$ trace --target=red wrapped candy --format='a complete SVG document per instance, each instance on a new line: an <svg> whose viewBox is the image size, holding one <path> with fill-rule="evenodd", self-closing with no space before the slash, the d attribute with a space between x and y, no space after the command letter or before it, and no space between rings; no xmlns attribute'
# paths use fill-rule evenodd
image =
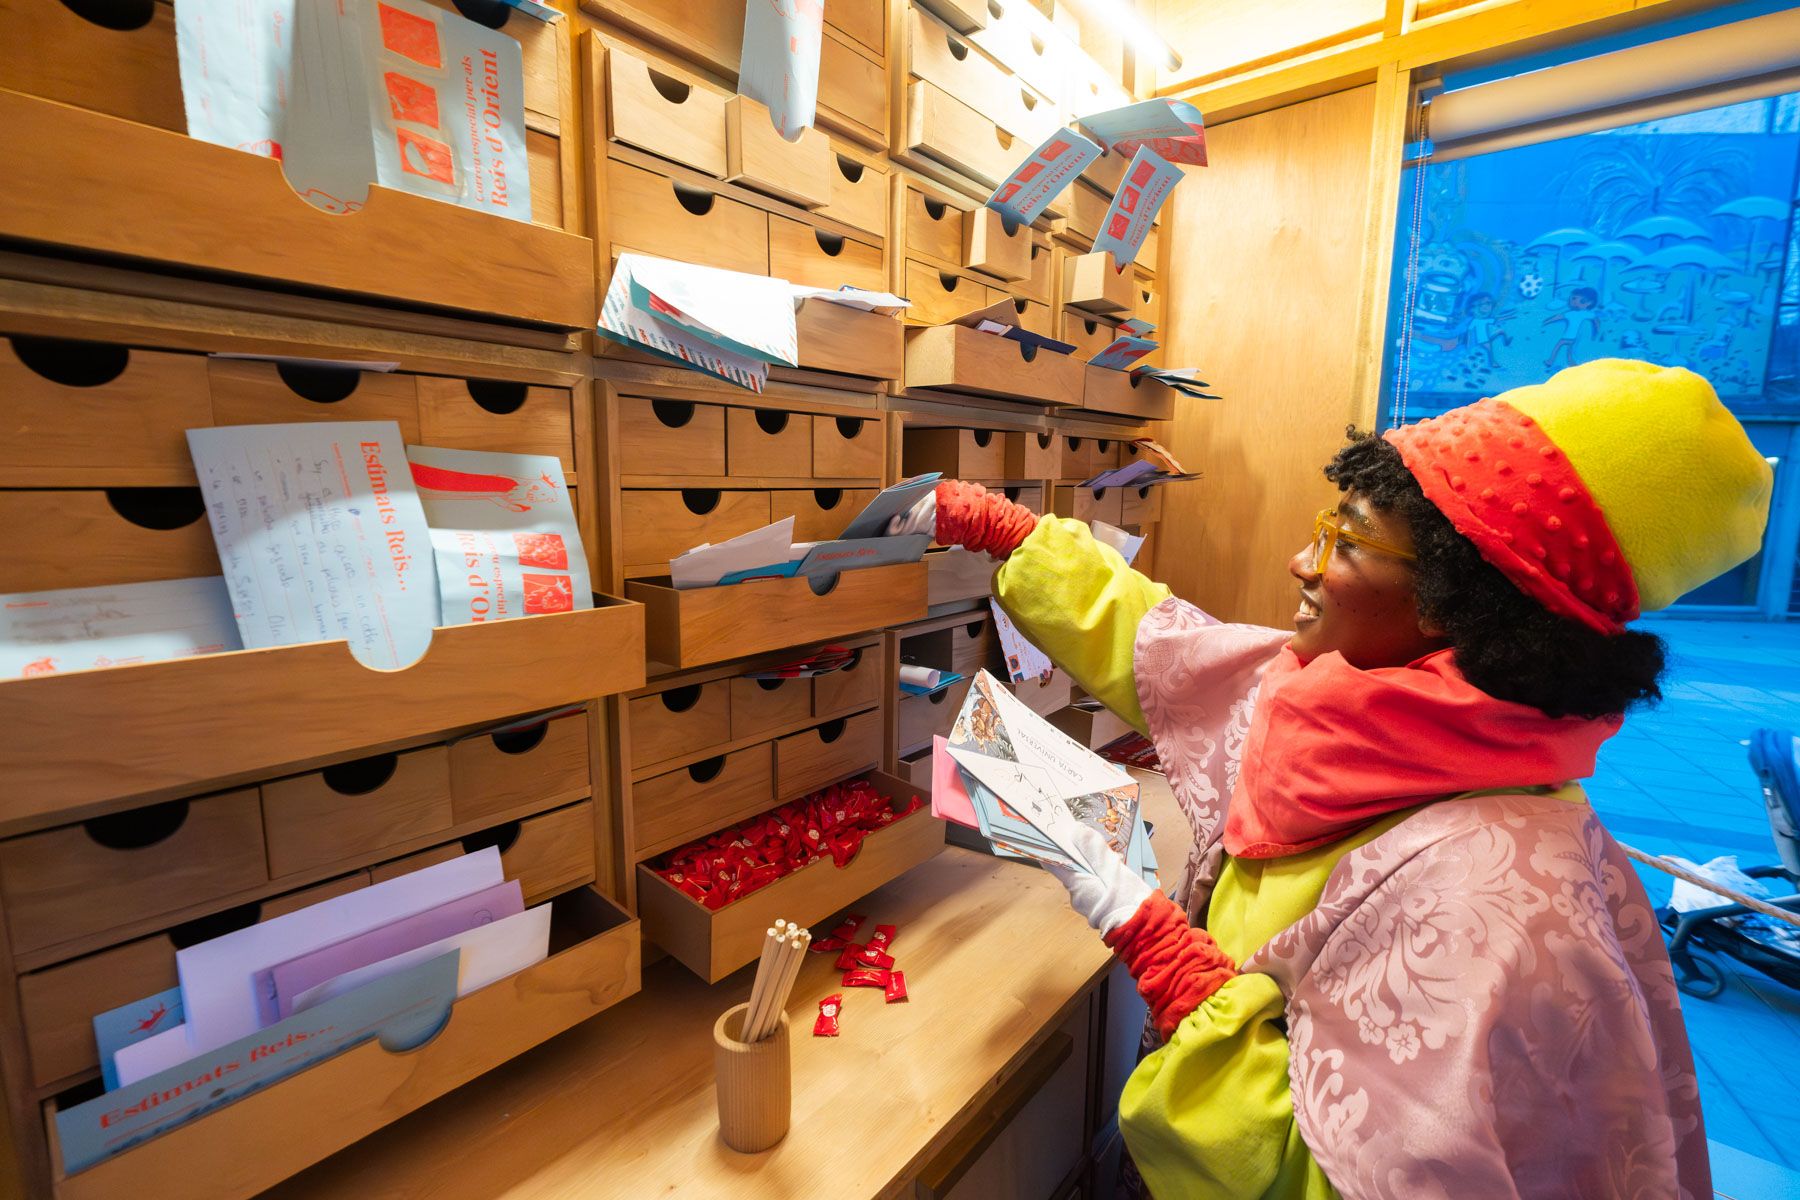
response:
<svg viewBox="0 0 1800 1200"><path fill-rule="evenodd" d="M906 986L903 971L890 971L886 989L886 1003L904 1002L908 999Z"/></svg>
<svg viewBox="0 0 1800 1200"><path fill-rule="evenodd" d="M858 943L853 943L845 947L836 962L835 969L842 970L849 970L855 968L858 964L858 957L865 949L865 945Z"/></svg>
<svg viewBox="0 0 1800 1200"><path fill-rule="evenodd" d="M819 1001L819 1013L813 1029L813 1035L817 1037L839 1037L839 1016L842 1000L842 994L832 994Z"/></svg>
<svg viewBox="0 0 1800 1200"><path fill-rule="evenodd" d="M848 914L826 937L814 940L809 946L810 952L821 953L841 950L848 945L866 919L863 914Z"/></svg>
<svg viewBox="0 0 1800 1200"><path fill-rule="evenodd" d="M895 960L892 956L885 953L876 945L871 944L857 949L854 955L854 965L875 968L890 969L895 965Z"/></svg>
<svg viewBox="0 0 1800 1200"><path fill-rule="evenodd" d="M890 971L884 969L866 968L857 968L845 972L842 978L842 985L846 987L868 987L886 989Z"/></svg>
<svg viewBox="0 0 1800 1200"><path fill-rule="evenodd" d="M897 932L895 925L878 925L867 943L869 947L883 951L889 948Z"/></svg>

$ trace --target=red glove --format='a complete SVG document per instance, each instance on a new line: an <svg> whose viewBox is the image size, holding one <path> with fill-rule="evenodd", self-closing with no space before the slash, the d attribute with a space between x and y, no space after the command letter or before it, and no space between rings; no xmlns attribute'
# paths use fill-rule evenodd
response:
<svg viewBox="0 0 1800 1200"><path fill-rule="evenodd" d="M997 558L1005 558L1023 542L1036 526L1038 515L998 493L989 493L982 485L955 480L943 480L935 489L936 511L935 540L942 545L963 547L972 551L985 551Z"/></svg>
<svg viewBox="0 0 1800 1200"><path fill-rule="evenodd" d="M1185 1018L1238 972L1236 964L1222 951L1208 932L1188 926L1185 914L1163 893L1154 890L1129 919L1102 939L1127 966L1149 1006L1160 1037L1166 1041Z"/></svg>

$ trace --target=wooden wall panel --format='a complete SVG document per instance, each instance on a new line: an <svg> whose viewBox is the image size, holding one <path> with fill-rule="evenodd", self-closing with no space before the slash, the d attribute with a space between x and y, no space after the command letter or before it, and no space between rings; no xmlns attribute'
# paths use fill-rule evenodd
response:
<svg viewBox="0 0 1800 1200"><path fill-rule="evenodd" d="M1224 401L1183 403L1167 430L1170 448L1186 467L1205 473L1201 482L1168 488L1154 569L1175 591L1220 618L1287 626L1296 607L1296 586L1285 565L1309 534L1311 518L1336 494L1319 473L1355 417L1361 307L1366 284L1376 86L1368 85L1209 129L1213 167L1191 171L1173 195L1165 226L1174 232L1166 275L1168 362L1199 367Z"/></svg>
<svg viewBox="0 0 1800 1200"><path fill-rule="evenodd" d="M1263 0L1247 5L1240 0L1156 0L1152 24L1183 61L1177 75L1184 80L1210 75L1306 46L1368 33L1383 20L1386 0Z"/></svg>

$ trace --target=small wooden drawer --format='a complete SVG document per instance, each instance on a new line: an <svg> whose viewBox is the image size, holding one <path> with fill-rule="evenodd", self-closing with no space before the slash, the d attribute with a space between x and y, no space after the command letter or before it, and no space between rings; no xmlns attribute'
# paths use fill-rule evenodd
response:
<svg viewBox="0 0 1800 1200"><path fill-rule="evenodd" d="M652 661L686 668L923 619L926 608L926 567L921 563L900 563L841 572L818 592L806 576L754 580L729 586L675 590L665 578L627 582L627 597L644 605L647 648Z"/></svg>
<svg viewBox="0 0 1800 1200"><path fill-rule="evenodd" d="M627 489L620 492L623 564L628 574L667 574L672 559L703 543L715 544L766 525L771 521L770 493L759 490L742 491L696 488L670 491Z"/></svg>
<svg viewBox="0 0 1800 1200"><path fill-rule="evenodd" d="M768 107L745 95L733 95L725 104L726 158L725 179L806 208L819 208L830 202L832 165L829 137L817 128L808 127L793 141L786 140L775 126Z"/></svg>
<svg viewBox="0 0 1800 1200"><path fill-rule="evenodd" d="M911 783L912 787L928 797L931 789L933 772L932 749L928 747L901 758L898 762L897 775Z"/></svg>
<svg viewBox="0 0 1800 1200"><path fill-rule="evenodd" d="M985 553L968 551L957 546L929 552L925 558L929 568L928 598L931 607L990 596L992 589L992 578L998 563Z"/></svg>
<svg viewBox="0 0 1800 1200"><path fill-rule="evenodd" d="M170 801L0 842L0 885L14 954L38 950L122 924L205 903L267 882L262 818L256 788L193 799Z"/></svg>
<svg viewBox="0 0 1800 1200"><path fill-rule="evenodd" d="M456 1000L442 1029L425 1044L403 1052L388 1051L376 1037L73 1175L56 1179L55 1191L60 1200L97 1200L126 1195L183 1195L197 1176L216 1182L219 1193L245 1197L263 1190L635 994L640 986L641 940L638 921L590 888L558 895L551 907L550 957Z"/></svg>
<svg viewBox="0 0 1800 1200"><path fill-rule="evenodd" d="M654 66L619 46L608 46L592 34L591 53L605 53L606 137L722 178L726 173L726 94L704 87L691 79Z"/></svg>
<svg viewBox="0 0 1800 1200"><path fill-rule="evenodd" d="M1078 180L1067 193L1068 221L1066 232L1073 234L1085 245L1091 247L1104 227L1106 215L1111 205L1111 197Z"/></svg>
<svg viewBox="0 0 1800 1200"><path fill-rule="evenodd" d="M1029 228L1012 223L996 210L984 206L968 214L965 220L963 263L967 268L1006 281L1025 280L1031 272L1031 232Z"/></svg>
<svg viewBox="0 0 1800 1200"><path fill-rule="evenodd" d="M179 132L186 128L177 58L175 18L170 3L143 3L130 16L124 8L8 0L0 5L0 44L7 51L0 72L0 87ZM91 8L100 19L91 20L77 14L76 8ZM131 24L136 13L146 18L134 28L113 28Z"/></svg>
<svg viewBox="0 0 1800 1200"><path fill-rule="evenodd" d="M471 853L493 846L499 849L505 878L518 880L528 905L594 879L596 835L594 829L594 805L589 799L563 808L504 824L461 839L461 852Z"/></svg>
<svg viewBox="0 0 1800 1200"><path fill-rule="evenodd" d="M24 592L219 575L220 566L200 491L193 488L120 488L103 490L0 490L0 561L6 562L7 589Z"/></svg>
<svg viewBox="0 0 1800 1200"><path fill-rule="evenodd" d="M829 857L822 858L718 910L710 910L674 888L645 864L638 867L638 904L646 936L708 982L715 982L758 957L767 929L779 917L810 926L937 854L944 845L944 823L933 818L926 806L886 827L868 834L847 866L838 869ZM908 782L876 771L866 775L897 809L918 792Z"/></svg>
<svg viewBox="0 0 1800 1200"><path fill-rule="evenodd" d="M1019 327L1047 338L1055 338L1054 322L1050 307L1046 304L1012 296L1006 291L990 287L989 292L990 304L1010 299Z"/></svg>
<svg viewBox="0 0 1800 1200"><path fill-rule="evenodd" d="M977 277L944 270L931 263L909 259L906 265L906 295L912 304L905 314L908 324L941 325L987 305L987 288Z"/></svg>
<svg viewBox="0 0 1800 1200"><path fill-rule="evenodd" d="M971 33L986 26L991 17L986 0L911 0L918 6L932 13L951 27L961 33Z"/></svg>
<svg viewBox="0 0 1800 1200"><path fill-rule="evenodd" d="M928 695L905 695L898 701L899 719L898 749L905 751L930 744L934 736L947 736L966 697L971 681L963 680Z"/></svg>
<svg viewBox="0 0 1800 1200"><path fill-rule="evenodd" d="M907 388L933 388L1053 406L1079 405L1083 365L1071 358L1011 339L956 325L909 329L905 349L905 384Z"/></svg>
<svg viewBox="0 0 1800 1200"><path fill-rule="evenodd" d="M950 669L957 673L972 677L976 671L986 668L995 661L997 639L994 634L992 621L984 615L978 619L951 629Z"/></svg>
<svg viewBox="0 0 1800 1200"><path fill-rule="evenodd" d="M630 766L635 770L729 741L731 737L730 706L730 686L728 680L716 680L705 683L684 685L652 695L633 698L629 703Z"/></svg>
<svg viewBox="0 0 1800 1200"><path fill-rule="evenodd" d="M272 424L308 421L396 421L404 442L415 443L420 435L417 377L397 372L361 371L340 367L212 358L208 363L214 425Z"/></svg>
<svg viewBox="0 0 1800 1200"><path fill-rule="evenodd" d="M1133 307L1137 317L1160 329L1163 321L1163 310L1162 291L1154 281L1140 273L1136 279L1136 289Z"/></svg>
<svg viewBox="0 0 1800 1200"><path fill-rule="evenodd" d="M905 249L909 256L928 260L947 267L956 268L962 266L966 224L971 214L957 204L908 184L904 190L902 213Z"/></svg>
<svg viewBox="0 0 1800 1200"><path fill-rule="evenodd" d="M1121 501L1122 505L1121 518L1124 525L1141 526L1154 524L1161 519L1163 507L1163 486L1151 486L1140 488L1122 488Z"/></svg>
<svg viewBox="0 0 1800 1200"><path fill-rule="evenodd" d="M931 159L990 189L995 186L1017 166L1019 158L1033 147L1024 139L1016 138L960 100L928 82L916 79L908 87L903 149L906 153Z"/></svg>
<svg viewBox="0 0 1800 1200"><path fill-rule="evenodd" d="M1107 314L1132 311L1134 306L1134 277L1130 272L1113 267L1110 252L1100 252L1067 257L1063 266L1063 296L1064 304L1090 312Z"/></svg>
<svg viewBox="0 0 1800 1200"><path fill-rule="evenodd" d="M1034 239L1028 249L1028 272L1025 278L1015 283L1012 290L1017 294L1045 305L1054 304L1055 298L1052 276L1055 253L1050 246Z"/></svg>
<svg viewBox="0 0 1800 1200"><path fill-rule="evenodd" d="M798 678L765 680L740 677L730 680L731 702L731 734L734 741L765 734L803 722L813 713L810 678Z"/></svg>
<svg viewBox="0 0 1800 1200"><path fill-rule="evenodd" d="M461 824L535 804L546 807L587 797L592 790L588 714L581 712L502 732L472 734L449 744L450 776L454 823Z"/></svg>
<svg viewBox="0 0 1800 1200"><path fill-rule="evenodd" d="M727 472L734 477L783 477L804 478L812 476L812 417L807 414L772 408L734 408L727 409Z"/></svg>
<svg viewBox="0 0 1800 1200"><path fill-rule="evenodd" d="M638 861L659 854L768 809L774 801L773 744L762 743L729 754L712 757L636 783L632 789L633 852Z"/></svg>
<svg viewBox="0 0 1800 1200"><path fill-rule="evenodd" d="M1159 267L1160 237L1158 230L1153 226L1147 233L1134 260L1134 264L1141 279L1152 277Z"/></svg>
<svg viewBox="0 0 1800 1200"><path fill-rule="evenodd" d="M1065 434L1060 437L1060 469L1055 477L1064 481L1079 482L1091 477L1094 472L1090 469L1093 459L1095 439L1087 436L1074 436Z"/></svg>
<svg viewBox="0 0 1800 1200"><path fill-rule="evenodd" d="M605 167L607 190L605 206L614 251L630 251L758 275L768 273L769 237L767 214L762 210L719 194L713 189L665 176L616 160L608 160Z"/></svg>
<svg viewBox="0 0 1800 1200"><path fill-rule="evenodd" d="M820 479L879 479L883 467L884 425L879 417L831 417L822 415L813 417L813 474Z"/></svg>
<svg viewBox="0 0 1800 1200"><path fill-rule="evenodd" d="M1017 431L1005 434L1005 458L1004 477L1010 479L1047 479L1057 477L1060 460L1057 434L1046 432Z"/></svg>
<svg viewBox="0 0 1800 1200"><path fill-rule="evenodd" d="M588 328L594 319L593 249L589 240L546 225L519 221L402 191L371 185L366 202L356 212L329 214L296 195L277 160L202 141L174 131L0 88L0 154L19 164L11 180L12 199L0 213L0 237L178 266L186 271L278 282L306 289L480 313L483 319L536 323L564 329ZM560 205L560 194L535 196L536 208L552 214ZM467 262L483 262L479 288L466 287ZM149 161L159 165L148 183L140 165ZM541 150L557 146L554 138L533 139ZM91 63L82 69L90 77L108 70ZM9 64L20 57L6 41ZM204 190L189 186L195 178L208 181Z"/></svg>
<svg viewBox="0 0 1800 1200"><path fill-rule="evenodd" d="M1036 9L1031 0L987 0L990 19L985 26L969 35L974 44L1033 87L1048 95L1061 95L1064 84L1063 74L1070 69L1062 49L1068 42L1055 33L1049 19Z"/></svg>
<svg viewBox="0 0 1800 1200"><path fill-rule="evenodd" d="M839 714L849 710L879 704L881 694L882 662L878 647L868 646L857 650L849 665L837 671L813 677L813 715L822 717Z"/></svg>
<svg viewBox="0 0 1800 1200"><path fill-rule="evenodd" d="M784 801L806 795L863 769L877 766L881 760L883 743L883 721L879 711L868 711L850 717L833 719L813 729L777 739L774 744L777 801Z"/></svg>
<svg viewBox="0 0 1800 1200"><path fill-rule="evenodd" d="M1061 318L1061 340L1074 344L1077 348L1073 357L1085 361L1091 359L1105 349L1120 336L1120 329L1109 319L1078 310L1070 309L1063 312Z"/></svg>
<svg viewBox="0 0 1800 1200"><path fill-rule="evenodd" d="M847 145L834 145L830 178L830 199L828 204L819 210L822 215L885 239L889 229L889 175L885 167L866 160Z"/></svg>
<svg viewBox="0 0 1800 1200"><path fill-rule="evenodd" d="M990 429L928 428L908 428L903 433L903 471L908 477L935 471L946 478L977 481L1001 479L1006 473L1006 433Z"/></svg>
<svg viewBox="0 0 1800 1200"><path fill-rule="evenodd" d="M1097 750L1125 736L1134 732L1129 724L1106 708L1092 709L1082 707L1067 706L1049 715L1052 724L1074 740L1090 749Z"/></svg>
<svg viewBox="0 0 1800 1200"><path fill-rule="evenodd" d="M1043 485L1011 485L1001 489L1004 495L1010 500L1041 516L1046 510Z"/></svg>
<svg viewBox="0 0 1800 1200"><path fill-rule="evenodd" d="M821 43L818 115L820 123L874 148L883 147L886 141L889 111L885 63L860 49L828 24Z"/></svg>
<svg viewBox="0 0 1800 1200"><path fill-rule="evenodd" d="M483 727L512 714L538 712L643 686L642 609L609 597L598 597L592 609L435 629L425 656L404 670L370 670L357 663L343 641L314 643L0 682L0 724L14 734L0 754L0 775L8 779L8 820L20 823L123 797L159 798L198 790L206 785L306 768L371 745L394 744L451 730ZM207 729L206 737L172 736L170 730Z"/></svg>
<svg viewBox="0 0 1800 1200"><path fill-rule="evenodd" d="M29 337L0 338L0 391L7 399L0 426L0 484L12 486L192 485L195 474L183 431L212 424L206 359L201 355L158 352L105 343Z"/></svg>
<svg viewBox="0 0 1800 1200"><path fill-rule="evenodd" d="M1045 679L1026 679L1011 685L1016 696L1038 715L1047 717L1067 706L1071 698L1071 678L1058 668Z"/></svg>
<svg viewBox="0 0 1800 1200"><path fill-rule="evenodd" d="M1089 366L1086 370L1082 407L1091 410L1136 417L1147 420L1169 420L1174 416L1174 390L1162 382L1141 378L1128 372Z"/></svg>
<svg viewBox="0 0 1800 1200"><path fill-rule="evenodd" d="M838 0L827 9L827 24L845 35L878 57L886 55L886 0Z"/></svg>
<svg viewBox="0 0 1800 1200"><path fill-rule="evenodd" d="M19 977L21 1016L31 1059L33 1085L43 1088L99 1066L92 1017L177 986L176 954L179 948L367 886L367 871L359 871L320 884L197 919L163 933L139 939Z"/></svg>
<svg viewBox="0 0 1800 1200"><path fill-rule="evenodd" d="M454 823L450 779L450 757L447 747L435 746L414 751L375 755L262 785L263 824L268 848L269 873L275 878L324 866L356 854L420 839L447 829Z"/></svg>
<svg viewBox="0 0 1800 1200"><path fill-rule="evenodd" d="M874 490L850 490L834 488L821 488L809 490L777 490L770 493L770 520L779 521L791 514L795 519L793 538L795 542L832 540L838 537L844 528L877 494Z"/></svg>
<svg viewBox="0 0 1800 1200"><path fill-rule="evenodd" d="M808 298L801 303L795 316L800 368L897 381L902 373L902 323L897 317L863 310L817 298Z"/></svg>
<svg viewBox="0 0 1800 1200"><path fill-rule="evenodd" d="M1110 198L1116 194L1123 182L1125 170L1131 159L1131 155L1107 152L1103 149L1101 155L1088 164L1079 179Z"/></svg>
<svg viewBox="0 0 1800 1200"><path fill-rule="evenodd" d="M915 5L906 13L905 26L908 43L908 66L911 77L924 81L961 100L1011 134L1037 145L1056 128L1060 117L1057 104L979 50L972 49L969 41Z"/></svg>
<svg viewBox="0 0 1800 1200"><path fill-rule="evenodd" d="M428 446L558 457L567 480L574 481L575 466L571 398L569 389L526 385L510 381L419 377L417 381L421 441Z"/></svg>
<svg viewBox="0 0 1800 1200"><path fill-rule="evenodd" d="M647 468L644 473L718 477L726 475L725 408L682 400L622 397L618 402L620 460L629 475L634 468Z"/></svg>
<svg viewBox="0 0 1800 1200"><path fill-rule="evenodd" d="M1087 463L1091 476L1123 466L1123 444L1120 440L1100 438L1091 441Z"/></svg>
<svg viewBox="0 0 1800 1200"><path fill-rule="evenodd" d="M1117 487L1094 489L1077 486L1071 488L1058 488L1056 492L1056 508L1059 515L1090 523L1098 521L1117 526L1122 523L1122 489Z"/></svg>
<svg viewBox="0 0 1800 1200"><path fill-rule="evenodd" d="M882 247L784 217L770 215L769 274L805 286L835 289L847 285L873 291L886 290L885 258Z"/></svg>

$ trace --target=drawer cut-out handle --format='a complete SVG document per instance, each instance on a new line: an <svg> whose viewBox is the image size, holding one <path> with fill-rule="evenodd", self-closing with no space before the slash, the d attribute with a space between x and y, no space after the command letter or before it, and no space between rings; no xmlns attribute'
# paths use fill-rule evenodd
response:
<svg viewBox="0 0 1800 1200"><path fill-rule="evenodd" d="M755 423L766 434L773 436L782 433L789 425L791 414L785 410L757 409L755 415Z"/></svg>
<svg viewBox="0 0 1800 1200"><path fill-rule="evenodd" d="M1129 442L1124 444L1124 452L1129 456L1134 457L1138 455L1139 451L1138 445L1134 442ZM1137 381L1137 377L1133 376L1133 386L1136 386Z"/></svg>
<svg viewBox="0 0 1800 1200"><path fill-rule="evenodd" d="M861 648L853 651L851 657L834 673L851 673L858 669L862 662L864 652Z"/></svg>
<svg viewBox="0 0 1800 1200"><path fill-rule="evenodd" d="M1111 447L1111 441L1106 439L1101 439L1096 441L1096 446L1099 452L1103 454L1109 451Z"/></svg>
<svg viewBox="0 0 1800 1200"><path fill-rule="evenodd" d="M1046 450L1050 448L1053 443L1055 435L1047 433L1040 433L1034 435L1040 450Z"/></svg>
<svg viewBox="0 0 1800 1200"><path fill-rule="evenodd" d="M130 350L125 346L102 342L87 342L68 339L26 336L15 336L10 339L14 354L26 368L43 378L63 386L82 388L102 386L118 378L129 365Z"/></svg>
<svg viewBox="0 0 1800 1200"><path fill-rule="evenodd" d="M1014 139L1010 134L996 125L993 130L997 142L1003 150L1010 150L1013 144Z"/></svg>
<svg viewBox="0 0 1800 1200"><path fill-rule="evenodd" d="M967 59L969 52L968 46L947 32L944 38L948 49L952 56L959 61L963 61Z"/></svg>
<svg viewBox="0 0 1800 1200"><path fill-rule="evenodd" d="M963 627L966 636L971 639L975 639L981 637L985 631L987 624L983 621L976 621L968 624Z"/></svg>
<svg viewBox="0 0 1800 1200"><path fill-rule="evenodd" d="M861 181L865 168L864 164L841 154L835 154L835 158L838 171L845 180L853 184Z"/></svg>
<svg viewBox="0 0 1800 1200"><path fill-rule="evenodd" d="M780 678L774 679L757 679L754 681L760 689L766 692L773 692L778 690L789 680Z"/></svg>
<svg viewBox="0 0 1800 1200"><path fill-rule="evenodd" d="M1047 47L1045 41L1036 33L1029 34L1029 41L1034 54L1041 57L1045 54Z"/></svg>
<svg viewBox="0 0 1800 1200"><path fill-rule="evenodd" d="M521 409L528 398L528 385L519 382L499 380L467 379L466 386L472 400L483 410L495 415L509 415Z"/></svg>
<svg viewBox="0 0 1800 1200"><path fill-rule="evenodd" d="M947 215L948 207L946 203L926 196L923 200L923 206L929 219L936 221L940 221Z"/></svg>
<svg viewBox="0 0 1800 1200"><path fill-rule="evenodd" d="M106 489L107 502L121 518L138 527L158 531L170 531L185 527L205 518L206 512L204 497L198 488L115 487Z"/></svg>
<svg viewBox="0 0 1800 1200"><path fill-rule="evenodd" d="M1040 256L1040 247L1033 243L1029 248L1029 256L1031 261L1035 261Z"/></svg>
<svg viewBox="0 0 1800 1200"><path fill-rule="evenodd" d="M262 908L261 902L251 902L195 918L170 928L167 935L175 948L181 950L249 927L260 921Z"/></svg>
<svg viewBox="0 0 1800 1200"><path fill-rule="evenodd" d="M1098 322L1092 319L1083 318L1083 322L1084 332L1088 335L1094 335L1098 329Z"/></svg>
<svg viewBox="0 0 1800 1200"><path fill-rule="evenodd" d="M972 430L972 439L977 447L986 448L991 444L994 436L994 431L985 429Z"/></svg>
<svg viewBox="0 0 1800 1200"><path fill-rule="evenodd" d="M513 9L501 0L454 0L454 5L462 15L473 21L492 29L499 29L505 26Z"/></svg>
<svg viewBox="0 0 1800 1200"><path fill-rule="evenodd" d="M690 765L686 769L692 781L698 784L710 783L721 773L725 760L725 755L718 755Z"/></svg>
<svg viewBox="0 0 1800 1200"><path fill-rule="evenodd" d="M1025 315L1028 309L1030 302L1023 299L1015 299L1012 301L1016 313L1021 316Z"/></svg>
<svg viewBox="0 0 1800 1200"><path fill-rule="evenodd" d="M987 0L987 7L991 17L996 20L1004 19L1005 11L1004 6L996 0Z"/></svg>
<svg viewBox="0 0 1800 1200"><path fill-rule="evenodd" d="M1019 342L1016 345L1022 360L1028 363L1034 361L1039 349L1038 345Z"/></svg>
<svg viewBox="0 0 1800 1200"><path fill-rule="evenodd" d="M276 369L279 377L289 390L309 401L322 404L337 403L353 394L361 382L362 372L349 368L289 363L278 363Z"/></svg>
<svg viewBox="0 0 1800 1200"><path fill-rule="evenodd" d="M928 694L926 698L928 703L932 705L940 705L948 698L950 689L944 688L932 693Z"/></svg>
<svg viewBox="0 0 1800 1200"><path fill-rule="evenodd" d="M811 577L808 581L810 589L814 595L821 598L828 595L836 589L841 579L841 572L822 577Z"/></svg>
<svg viewBox="0 0 1800 1200"><path fill-rule="evenodd" d="M836 257L842 253L847 239L842 235L834 234L815 228L814 237L821 251L828 256Z"/></svg>
<svg viewBox="0 0 1800 1200"><path fill-rule="evenodd" d="M1130 387L1135 390L1140 387L1143 377L1131 372L1127 372ZM1135 454L1135 448L1130 452Z"/></svg>
<svg viewBox="0 0 1800 1200"><path fill-rule="evenodd" d="M847 728L847 718L838 718L816 727L814 731L823 744L832 744L843 736Z"/></svg>
<svg viewBox="0 0 1800 1200"><path fill-rule="evenodd" d="M1079 451L1082 441L1081 437L1065 437L1067 449L1071 451Z"/></svg>
<svg viewBox="0 0 1800 1200"><path fill-rule="evenodd" d="M851 440L860 436L864 428L868 423L868 419L862 418L839 417L834 420L838 435L847 440Z"/></svg>
<svg viewBox="0 0 1800 1200"><path fill-rule="evenodd" d="M813 490L813 495L816 506L822 510L827 511L835 509L843 499L843 488L817 488Z"/></svg>
<svg viewBox="0 0 1800 1200"><path fill-rule="evenodd" d="M461 844L465 853L475 853L493 846L503 855L511 850L519 838L523 822L516 820L468 835L461 839Z"/></svg>
<svg viewBox="0 0 1800 1200"><path fill-rule="evenodd" d="M685 103L690 97L693 90L692 85L653 68L646 67L653 88L664 100L672 104L679 105Z"/></svg>
<svg viewBox="0 0 1800 1200"><path fill-rule="evenodd" d="M1137 495L1141 501L1147 501L1151 489L1148 485L1137 489Z"/></svg>
<svg viewBox="0 0 1800 1200"><path fill-rule="evenodd" d="M1152 293L1148 291L1141 291L1142 300L1145 304L1149 304L1152 299Z"/></svg>
<svg viewBox="0 0 1800 1200"><path fill-rule="evenodd" d="M321 770L321 779L331 790L343 795L365 795L376 791L391 781L397 770L399 756L391 752L332 765Z"/></svg>
<svg viewBox="0 0 1800 1200"><path fill-rule="evenodd" d="M651 404L653 414L659 423L668 428L683 428L695 417L697 405L691 401L656 399Z"/></svg>
<svg viewBox="0 0 1800 1200"><path fill-rule="evenodd" d="M679 204L692 215L705 216L711 212L718 197L712 192L686 184L678 180L671 180L671 187Z"/></svg>
<svg viewBox="0 0 1800 1200"><path fill-rule="evenodd" d="M1091 489L1092 495L1095 501L1102 501L1108 489L1105 486Z"/></svg>
<svg viewBox="0 0 1800 1200"><path fill-rule="evenodd" d="M1037 98L1031 93L1029 89L1021 88L1021 99L1027 111L1035 110L1037 102Z"/></svg>
<svg viewBox="0 0 1800 1200"><path fill-rule="evenodd" d="M702 691L701 684L691 684L670 689L660 694L659 699L666 711L673 713L681 713L690 710L697 703Z"/></svg>
<svg viewBox="0 0 1800 1200"><path fill-rule="evenodd" d="M83 831L90 840L107 849L121 851L141 850L165 841L179 831L189 815L190 805L188 800L180 799L122 812L96 817L83 822Z"/></svg>
<svg viewBox="0 0 1800 1200"><path fill-rule="evenodd" d="M722 492L717 489L681 489L682 502L689 512L697 516L704 516L714 511L721 502Z"/></svg>
<svg viewBox="0 0 1800 1200"><path fill-rule="evenodd" d="M1022 491L1022 487L1016 485L1003 487L1003 492L1007 500L1016 502Z"/></svg>
<svg viewBox="0 0 1800 1200"><path fill-rule="evenodd" d="M946 292L955 292L961 281L961 278L942 271L939 272L940 283Z"/></svg>
<svg viewBox="0 0 1800 1200"><path fill-rule="evenodd" d="M90 23L116 31L132 31L148 25L155 14L155 0L62 0L63 6L71 12Z"/></svg>
<svg viewBox="0 0 1800 1200"><path fill-rule="evenodd" d="M509 755L518 755L530 752L542 743L546 736L549 722L544 721L523 729L498 732L490 735L493 744L499 752Z"/></svg>

